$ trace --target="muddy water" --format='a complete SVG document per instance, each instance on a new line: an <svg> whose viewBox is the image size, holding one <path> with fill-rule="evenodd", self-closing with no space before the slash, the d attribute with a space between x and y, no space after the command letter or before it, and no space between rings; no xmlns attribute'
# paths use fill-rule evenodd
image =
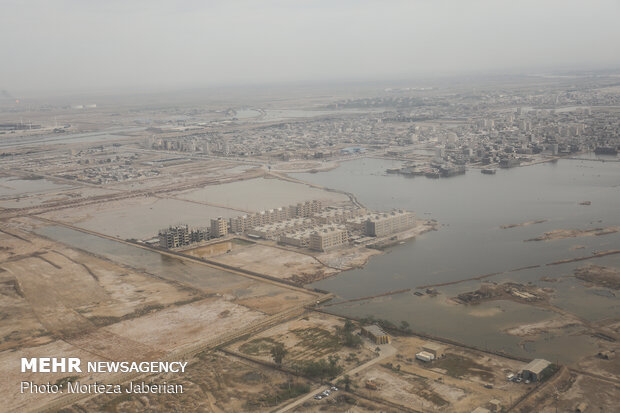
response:
<svg viewBox="0 0 620 413"><path fill-rule="evenodd" d="M571 276L575 267L586 265L589 261L550 266L544 264L564 259L590 255L594 252L620 248L620 233L598 236L573 238L551 241L523 242L554 229L574 228L581 229L620 225L620 163L583 160L569 160L498 171L496 175L483 175L477 170L469 170L466 175L436 180L385 174L385 169L400 166L400 162L372 159L361 159L345 163L335 170L314 174L294 174L297 178L353 193L369 208L381 210L403 208L415 211L421 217L438 220L441 225L438 231L425 234L411 242L391 248L385 255L373 257L364 268L350 271L311 285L335 293L343 299L374 295L388 291L459 280L496 272L505 273L488 280L532 283L555 289L552 304L572 312L581 318L593 321L620 316L620 302L615 293L599 288L586 288ZM597 351L593 339L572 330L538 336L525 345L518 343L523 339L503 333L504 329L555 317L551 311L506 301L496 301L468 307L450 305L445 299L459 293L477 289L481 282L474 281L440 288L438 298L419 297L408 294L330 307L330 311L360 317L371 315L398 323L404 319L415 330L460 340L466 343L519 354L569 362ZM590 261L600 265L620 266L620 254ZM540 224L504 229L501 225L516 224L535 220L548 220ZM562 278L556 283L542 282L540 277ZM530 265L542 265L535 269L505 272ZM583 201L591 201L591 206L579 205ZM570 338L571 346L560 345Z"/></svg>
<svg viewBox="0 0 620 413"><path fill-rule="evenodd" d="M111 260L118 263L170 280L186 283L209 292L227 290L238 297L244 297L252 294L254 285L259 284L257 282L233 273L199 264L182 260L156 252L106 239L63 227L51 226L36 229L37 233L47 237L64 243L70 246L84 250ZM281 288L273 285L275 291Z"/></svg>

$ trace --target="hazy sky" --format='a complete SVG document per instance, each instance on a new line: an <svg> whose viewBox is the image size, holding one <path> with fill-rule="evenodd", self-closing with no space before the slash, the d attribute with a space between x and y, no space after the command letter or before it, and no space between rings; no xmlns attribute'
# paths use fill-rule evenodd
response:
<svg viewBox="0 0 620 413"><path fill-rule="evenodd" d="M406 1L298 0L215 1L203 0L0 0L0 89L6 89L16 95L23 91L77 90L99 90L107 88L167 88L275 82L298 82L332 80L375 80L445 74L508 71L540 71L555 68L601 68L620 67L620 0L412 0Z"/></svg>

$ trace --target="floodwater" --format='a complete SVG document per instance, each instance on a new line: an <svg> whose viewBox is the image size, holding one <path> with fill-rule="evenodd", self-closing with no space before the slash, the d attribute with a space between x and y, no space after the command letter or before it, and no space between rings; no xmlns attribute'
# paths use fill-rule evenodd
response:
<svg viewBox="0 0 620 413"><path fill-rule="evenodd" d="M24 136L19 134L15 135L3 136L0 140L0 148L9 147L16 147L28 145L56 144L61 143L106 142L128 138L122 135L123 133L141 131L147 129L143 127L132 127L130 128L112 128L105 131L81 133L74 133L58 134L46 132L39 135Z"/></svg>
<svg viewBox="0 0 620 413"><path fill-rule="evenodd" d="M46 192L62 190L72 188L72 186L63 184L59 184L44 178L38 179L23 179L12 177L0 177L0 199L6 199Z"/></svg>
<svg viewBox="0 0 620 413"><path fill-rule="evenodd" d="M174 199L149 197L133 199L129 202L92 205L59 212L53 212L45 215L63 222L71 223L79 227L123 239L145 239L157 236L159 231L173 225L181 224L196 227L206 227L210 225L210 219L220 217L228 218L242 214L238 211Z"/></svg>
<svg viewBox="0 0 620 413"><path fill-rule="evenodd" d="M477 170L468 170L466 175L436 180L385 174L385 169L400 166L400 162L372 159L360 159L345 163L335 170L314 174L294 174L299 179L354 193L367 208L379 210L402 208L416 212L420 218L437 219L440 224L438 231L427 233L410 242L389 249L385 254L373 257L364 268L349 271L311 285L335 293L342 299L370 296L389 291L455 281L497 272L504 274L487 279L495 282L512 281L525 284L529 282L556 290L551 303L572 312L581 318L593 321L620 316L620 302L614 293L603 288L585 288L573 278L564 278L552 283L540 281L541 277L559 278L572 275L573 270L590 262L599 265L620 266L620 255L611 255L600 259L549 266L545 265L559 260L590 255L594 252L620 248L620 233L549 241L523 242L555 229L582 229L620 225L620 163L589 160L569 160L498 171L496 175L483 175ZM461 292L476 290L481 282L473 281L439 288L440 295L436 298L415 296L410 293L329 307L330 311L360 317L371 315L398 323L406 320L413 330L459 340L465 343L528 356L546 357L552 360L568 362L597 351L593 339L583 335L570 336L571 347L557 345L568 338L563 335L541 335L524 347L519 344L522 338L502 333L507 328L552 318L555 314L547 310L508 301L495 301L473 306L457 306L445 300ZM522 223L535 220L548 220L540 224L504 229L502 225ZM506 272L531 265L543 265L539 268ZM579 205L584 201L590 201L591 205Z"/></svg>
<svg viewBox="0 0 620 413"><path fill-rule="evenodd" d="M209 292L228 290L237 297L243 297L256 294L258 284L264 284L233 273L204 265L183 260L146 249L110 240L85 233L68 228L56 226L38 228L35 232L39 234L60 242L72 247L83 250L110 260L165 279L186 283ZM268 286L275 293L284 289L273 285Z"/></svg>
<svg viewBox="0 0 620 413"><path fill-rule="evenodd" d="M257 178L255 179L238 181L220 185L210 185L200 189L194 190L177 195L178 198L201 202L207 202L226 207L258 212L263 210L276 208L314 199L337 201L344 201L348 200L347 196L342 194L329 192L302 184L277 179Z"/></svg>

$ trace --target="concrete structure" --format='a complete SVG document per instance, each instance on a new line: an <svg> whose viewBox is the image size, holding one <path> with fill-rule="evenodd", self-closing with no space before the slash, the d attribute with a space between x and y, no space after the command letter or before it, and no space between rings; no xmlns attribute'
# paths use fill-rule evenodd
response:
<svg viewBox="0 0 620 413"><path fill-rule="evenodd" d="M493 399L488 402L489 410L492 412L500 413L502 410L502 404L500 400L496 399Z"/></svg>
<svg viewBox="0 0 620 413"><path fill-rule="evenodd" d="M383 331L383 329L377 325L372 325L368 326L363 326L361 329L361 334L369 338L376 344L388 344L391 340L389 335Z"/></svg>
<svg viewBox="0 0 620 413"><path fill-rule="evenodd" d="M190 234L189 229L187 225L179 225L175 226L172 226L167 229L159 231L158 238L159 236L159 243L160 247L168 249L175 248L182 246L189 245L190 241Z"/></svg>
<svg viewBox="0 0 620 413"><path fill-rule="evenodd" d="M348 242L348 230L343 226L332 226L328 227L323 227L318 229L310 234L309 245L310 249L318 251L326 251L340 247Z"/></svg>
<svg viewBox="0 0 620 413"><path fill-rule="evenodd" d="M429 352L423 351L422 352L416 353L415 358L424 362L429 362L435 359L435 356Z"/></svg>
<svg viewBox="0 0 620 413"><path fill-rule="evenodd" d="M542 359L535 359L528 363L522 370L522 376L524 380L529 380L533 382L540 381L544 372L551 364L549 361Z"/></svg>
<svg viewBox="0 0 620 413"><path fill-rule="evenodd" d="M310 217L321 212L322 208L322 201L312 200L303 203L262 211L252 214L244 215L236 217L230 219L230 231L233 233L247 233L254 228L285 221L294 218L301 218Z"/></svg>
<svg viewBox="0 0 620 413"><path fill-rule="evenodd" d="M168 249L181 247L191 245L189 244L200 242L209 239L210 235L210 231L205 228L195 229L191 229L186 225L179 225L175 226L172 226L166 229L159 231L158 235L160 247Z"/></svg>
<svg viewBox="0 0 620 413"><path fill-rule="evenodd" d="M315 200L307 201L303 203L299 203L295 205L289 207L293 216L298 217L309 217L321 211L322 207L321 201Z"/></svg>
<svg viewBox="0 0 620 413"><path fill-rule="evenodd" d="M284 221L255 227L247 232L248 235L265 239L274 240L278 240L287 233L291 233L309 228L312 226L312 221L308 218L292 218Z"/></svg>
<svg viewBox="0 0 620 413"><path fill-rule="evenodd" d="M220 237L224 236L228 234L228 221L222 218L223 217L219 217L216 219L211 219L211 230L210 232L212 237Z"/></svg>
<svg viewBox="0 0 620 413"><path fill-rule="evenodd" d="M337 208L335 209L329 209L325 211L322 211L316 214L312 217L317 223L322 224L344 224L349 220L355 217L361 216L367 214L366 210L362 208L354 209Z"/></svg>
<svg viewBox="0 0 620 413"><path fill-rule="evenodd" d="M438 344L429 342L423 345L422 348L423 351L432 354L436 359L444 357L445 355L444 347Z"/></svg>
<svg viewBox="0 0 620 413"><path fill-rule="evenodd" d="M375 237L388 235L408 229L415 225L415 216L413 213L401 210L397 210L389 213L379 214L375 215L367 220L365 224L365 234L371 236L375 236Z"/></svg>

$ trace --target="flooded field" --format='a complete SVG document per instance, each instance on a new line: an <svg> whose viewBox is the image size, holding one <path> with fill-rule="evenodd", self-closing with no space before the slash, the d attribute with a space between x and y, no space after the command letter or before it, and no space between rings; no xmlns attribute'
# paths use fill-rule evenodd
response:
<svg viewBox="0 0 620 413"><path fill-rule="evenodd" d="M178 198L201 202L209 202L232 208L236 208L251 211L257 211L285 206L308 200L319 199L328 203L343 202L349 200L346 196L339 193L330 192L296 183L277 179L258 178L220 185L207 187L179 194Z"/></svg>
<svg viewBox="0 0 620 413"><path fill-rule="evenodd" d="M112 261L162 278L166 280L179 282L201 290L207 293L214 293L226 295L237 300L239 304L271 314L312 298L311 294L304 293L281 286L248 278L235 273L161 254L157 252L109 240L63 227L52 226L36 229L37 233L75 248L103 257Z"/></svg>
<svg viewBox="0 0 620 413"><path fill-rule="evenodd" d="M135 238L142 239L157 236L158 231L171 225L184 224L199 227L205 227L210 225L210 219L220 217L228 218L242 214L237 211L173 199L150 197L142 197L118 202L114 201L43 214L47 218L71 224L86 229L123 239Z"/></svg>
<svg viewBox="0 0 620 413"><path fill-rule="evenodd" d="M356 317L372 315L398 323L407 320L412 330L456 339L468 344L528 356L542 356L555 360L573 362L585 354L596 354L598 344L583 327L558 329L531 337L512 336L504 331L517 326L557 318L560 311L566 311L581 319L592 322L620 317L620 303L617 293L606 288L586 286L574 278L574 270L591 262L601 266L620 267L620 253L590 260L548 266L556 261L589 256L596 252L614 250L620 245L620 234L611 232L603 235L533 242L523 242L557 229L584 229L612 227L619 224L615 206L620 205L620 188L616 180L620 173L620 164L578 160L568 160L500 171L494 176L486 176L473 169L465 175L447 179L431 180L421 177L410 178L384 174L387 168L398 166L400 162L371 159L362 159L345 163L338 169L316 174L295 174L298 178L333 188L351 190L366 207L374 209L406 208L415 211L420 217L437 219L440 224L438 231L424 234L411 242L391 248L386 254L372 258L364 268L349 271L311 285L335 293L344 299L368 296L401 289L455 282L495 273L484 281L499 283L508 281L552 289L549 306L534 306L512 301L498 300L472 305L455 304L448 299L461 293L478 289L482 281L474 280L436 287L439 295L419 297L409 293L328 307L329 311ZM573 344L570 348L557 345L569 338ZM507 228L501 227L534 221L545 221L530 225L518 225Z"/></svg>
<svg viewBox="0 0 620 413"><path fill-rule="evenodd" d="M73 187L65 184L59 184L44 178L35 177L28 179L13 177L0 177L0 200L42 193L67 189Z"/></svg>

